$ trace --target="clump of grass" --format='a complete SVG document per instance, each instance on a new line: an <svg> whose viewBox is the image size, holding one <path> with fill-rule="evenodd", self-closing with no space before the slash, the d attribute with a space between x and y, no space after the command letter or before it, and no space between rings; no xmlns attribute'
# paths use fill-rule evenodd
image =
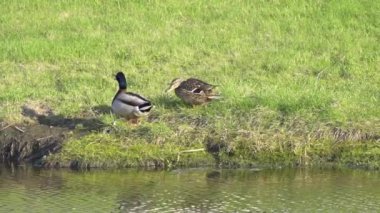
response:
<svg viewBox="0 0 380 213"><path fill-rule="evenodd" d="M197 143L181 143L181 140L175 140L175 133L168 131L160 131L166 128L159 124L149 124L137 127L131 130L125 131L125 129L115 129L111 134L95 133L76 139L69 140L64 147L62 151L58 154L50 156L46 161L49 165L55 165L77 167L154 167L152 168L163 167L209 165L213 165L212 157L205 152L193 153L190 155L180 153L184 151L196 148Z"/></svg>

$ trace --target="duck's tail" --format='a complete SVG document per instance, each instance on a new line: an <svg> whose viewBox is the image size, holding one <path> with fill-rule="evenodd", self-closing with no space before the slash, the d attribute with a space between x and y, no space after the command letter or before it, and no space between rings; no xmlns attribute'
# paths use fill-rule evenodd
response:
<svg viewBox="0 0 380 213"><path fill-rule="evenodd" d="M144 113L146 113L150 111L152 109L153 105L149 102L145 103L139 106L139 110Z"/></svg>
<svg viewBox="0 0 380 213"><path fill-rule="evenodd" d="M210 95L206 97L210 100L214 100L224 98L220 95Z"/></svg>

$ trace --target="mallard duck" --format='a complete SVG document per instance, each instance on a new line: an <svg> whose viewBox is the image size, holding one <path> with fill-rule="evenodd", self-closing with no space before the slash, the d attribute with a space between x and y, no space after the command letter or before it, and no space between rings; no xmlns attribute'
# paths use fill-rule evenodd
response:
<svg viewBox="0 0 380 213"><path fill-rule="evenodd" d="M193 106L194 105L199 105L207 103L215 99L219 99L221 97L212 90L215 88L215 85L212 85L198 79L192 78L185 80L178 78L175 79L171 81L170 87L165 91L169 92L173 90L175 90L175 94L186 103Z"/></svg>
<svg viewBox="0 0 380 213"><path fill-rule="evenodd" d="M137 123L139 117L143 116L148 114L153 107L150 101L143 97L137 94L129 92L126 92L127 82L125 76L122 71L116 74L116 79L119 85L119 90L115 95L112 102L112 110L115 114L128 120L132 121L132 123Z"/></svg>

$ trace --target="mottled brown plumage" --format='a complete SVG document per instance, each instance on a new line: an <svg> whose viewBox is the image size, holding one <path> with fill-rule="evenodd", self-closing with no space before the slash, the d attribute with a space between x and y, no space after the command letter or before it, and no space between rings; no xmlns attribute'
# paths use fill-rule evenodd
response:
<svg viewBox="0 0 380 213"><path fill-rule="evenodd" d="M193 78L190 78L186 80L182 80L182 79L177 78L172 81L170 86L167 90L167 92L173 90L174 90L176 95L182 100L186 103L190 105L199 105L207 103L215 99L219 99L220 97L219 95L214 92L214 90L215 86L207 83L201 80Z"/></svg>

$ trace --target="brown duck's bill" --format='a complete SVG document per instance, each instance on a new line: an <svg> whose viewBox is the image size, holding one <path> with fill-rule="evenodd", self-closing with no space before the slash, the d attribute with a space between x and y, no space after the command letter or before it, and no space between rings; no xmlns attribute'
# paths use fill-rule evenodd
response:
<svg viewBox="0 0 380 213"><path fill-rule="evenodd" d="M166 93L170 92L175 89L171 84L165 91Z"/></svg>

